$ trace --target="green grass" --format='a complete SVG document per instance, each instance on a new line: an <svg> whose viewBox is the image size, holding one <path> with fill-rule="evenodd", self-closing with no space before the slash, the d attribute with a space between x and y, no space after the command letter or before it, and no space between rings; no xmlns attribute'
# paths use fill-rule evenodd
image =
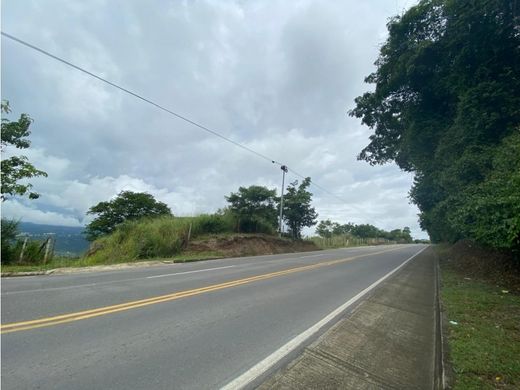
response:
<svg viewBox="0 0 520 390"><path fill-rule="evenodd" d="M85 266L85 260L80 258L60 257L56 257L50 261L45 264L25 264L19 265L15 264L1 265L1 273L12 272L24 272L43 271L57 268L68 267L80 267Z"/></svg>
<svg viewBox="0 0 520 390"><path fill-rule="evenodd" d="M63 268L84 267L92 265L88 258L56 258L46 264L30 265L2 265L1 270L2 273L15 272L33 272L44 271L59 268ZM224 258L225 256L219 252L213 251L207 251L209 252L185 253L166 258L158 258L153 260L162 261L167 261L175 263L180 263L201 261ZM120 261L115 261L111 263L106 263L103 265L117 264L122 262Z"/></svg>
<svg viewBox="0 0 520 390"><path fill-rule="evenodd" d="M215 234L232 233L235 224L227 215L201 215L196 217L165 217L127 222L121 225L111 234L94 241L93 246L99 249L84 259L87 265L109 264L157 258L170 258L180 255L187 245L189 235L191 240L204 234Z"/></svg>
<svg viewBox="0 0 520 390"><path fill-rule="evenodd" d="M57 258L44 265L40 248L42 243L37 241L29 241L25 250L24 261L21 265L17 261L23 243L19 240L14 244L10 255L11 263L3 261L2 272L25 271L38 271L64 267L79 267L132 262L146 259L169 258L181 255L186 248L189 239L193 240L201 235L231 234L235 227L235 221L229 213L225 214L201 215L194 217L161 217L152 219L148 218L135 221L128 221L118 226L112 234L101 237L92 244L90 254L78 259ZM187 254L178 261L193 261L196 256ZM214 257L216 254L208 255L202 254L198 257Z"/></svg>
<svg viewBox="0 0 520 390"><path fill-rule="evenodd" d="M507 292L505 288L481 281L466 278L441 262L442 276L441 296L448 320L457 322L457 325L449 323L447 331L450 357L455 376L454 389L520 389L520 297Z"/></svg>
<svg viewBox="0 0 520 390"><path fill-rule="evenodd" d="M42 265L41 256L30 257L23 263L2 264L2 273L13 272L42 271L56 268L73 267L81 267L136 262L146 260L167 260L175 262L189 262L206 260L226 257L217 251L195 252L189 252L189 242L205 238L226 237L235 235L236 221L233 216L228 213L224 214L201 215L194 217L175 217L171 216L133 221L128 221L118 226L114 232L98 239L91 244L89 254L77 259L63 258L57 258ZM267 234L268 229L264 227L262 232L256 234ZM243 232L242 236L251 235ZM258 254L254 250L251 255Z"/></svg>
<svg viewBox="0 0 520 390"><path fill-rule="evenodd" d="M216 259L220 259L226 257L222 253L214 251L215 252L207 251L209 252L186 253L179 255L175 256L168 260L172 260L175 263L179 263L192 262L210 260Z"/></svg>

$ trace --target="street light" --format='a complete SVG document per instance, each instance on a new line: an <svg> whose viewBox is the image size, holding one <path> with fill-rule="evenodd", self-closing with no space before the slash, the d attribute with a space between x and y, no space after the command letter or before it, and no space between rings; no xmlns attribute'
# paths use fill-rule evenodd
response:
<svg viewBox="0 0 520 390"><path fill-rule="evenodd" d="M288 170L287 166L283 165L282 164L281 169L283 172L282 177L281 198L280 206L279 227L279 235L281 238L283 231L283 212L284 192L284 185L285 175L288 171Z"/></svg>

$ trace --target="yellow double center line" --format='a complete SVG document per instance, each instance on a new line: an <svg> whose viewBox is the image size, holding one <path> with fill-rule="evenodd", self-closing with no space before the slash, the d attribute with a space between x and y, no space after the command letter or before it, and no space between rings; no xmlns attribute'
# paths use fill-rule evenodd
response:
<svg viewBox="0 0 520 390"><path fill-rule="evenodd" d="M290 274L338 264L364 257L380 254L398 249L400 248L392 248L392 249L360 255L342 259L318 263L310 265L297 267L284 270L231 281L200 288L192 289L125 303L108 306L50 317L26 321L12 323L2 324L0 328L2 334L56 325L101 316L155 304L179 299L247 284L276 277Z"/></svg>

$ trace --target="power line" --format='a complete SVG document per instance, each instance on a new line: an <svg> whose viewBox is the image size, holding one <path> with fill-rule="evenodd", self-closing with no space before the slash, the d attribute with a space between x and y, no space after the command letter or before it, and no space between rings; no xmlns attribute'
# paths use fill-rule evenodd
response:
<svg viewBox="0 0 520 390"><path fill-rule="evenodd" d="M349 203L348 202L332 192L328 190L322 186L317 184L317 183L310 180L310 183L324 192L332 196L345 203ZM292 172L295 175L303 179L307 178L303 175L293 170L292 168L288 167L288 170Z"/></svg>
<svg viewBox="0 0 520 390"><path fill-rule="evenodd" d="M86 74L139 99L174 116L218 137L262 158L275 164L282 165L282 164L252 149L233 140L190 119L144 97L132 91L106 79L87 70L68 61L50 53L38 47L9 34L2 31L1 35L36 51Z"/></svg>
<svg viewBox="0 0 520 390"><path fill-rule="evenodd" d="M192 120L185 116L177 113L139 94L119 85L85 69L32 44L5 32L1 30L1 35L18 43L77 70L128 94L186 122L200 129L224 140L265 160L278 165L282 166L283 164L267 156L233 140L221 134L220 133ZM345 200L315 182L310 181L310 183L324 192L338 199L343 202L347 203ZM307 178L289 167L286 168L301 179Z"/></svg>

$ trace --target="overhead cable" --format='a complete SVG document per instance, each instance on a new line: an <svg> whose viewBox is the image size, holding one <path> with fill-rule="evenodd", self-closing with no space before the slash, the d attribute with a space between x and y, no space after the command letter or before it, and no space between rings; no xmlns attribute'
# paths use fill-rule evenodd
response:
<svg viewBox="0 0 520 390"><path fill-rule="evenodd" d="M317 183L310 180L310 183L324 192L337 199L345 203L349 203L348 202L332 192L328 190L322 186L317 184ZM303 179L307 178L303 175L295 171L289 167L287 169L295 175Z"/></svg>
<svg viewBox="0 0 520 390"><path fill-rule="evenodd" d="M107 84L128 94L186 122L202 130L222 139L267 161L282 166L283 164L255 150L233 140L216 131L209 128L185 116L171 110L141 95L111 81L66 60L43 49L5 32L1 30L1 35L7 38L64 64ZM311 180L311 184L328 194L344 202L345 200L323 187L312 181ZM304 180L306 177L298 173L289 167L287 167L292 173Z"/></svg>
<svg viewBox="0 0 520 390"><path fill-rule="evenodd" d="M48 52L23 40L2 31L1 35L36 51L86 74L139 99L153 106L197 127L202 130L212 134L245 150L256 155L261 158L276 164L280 165L282 164L262 154L225 136L211 129L169 109L139 94L106 79L83 68Z"/></svg>

